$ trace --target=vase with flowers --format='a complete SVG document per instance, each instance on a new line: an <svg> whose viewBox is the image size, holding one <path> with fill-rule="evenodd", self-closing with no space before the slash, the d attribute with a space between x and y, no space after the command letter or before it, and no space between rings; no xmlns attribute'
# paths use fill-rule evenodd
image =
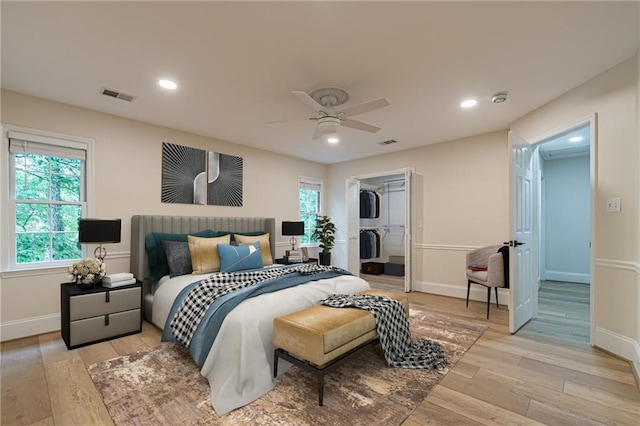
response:
<svg viewBox="0 0 640 426"><path fill-rule="evenodd" d="M73 265L68 268L68 278L82 288L90 288L101 282L106 273L104 262L96 258L86 258L74 262Z"/></svg>

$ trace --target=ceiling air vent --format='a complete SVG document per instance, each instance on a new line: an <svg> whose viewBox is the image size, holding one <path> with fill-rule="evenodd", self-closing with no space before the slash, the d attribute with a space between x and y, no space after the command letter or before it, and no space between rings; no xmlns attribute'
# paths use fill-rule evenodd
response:
<svg viewBox="0 0 640 426"><path fill-rule="evenodd" d="M393 139L389 139L391 140L381 141L383 142L378 142L378 144L385 146L385 145L389 145L397 143L397 141Z"/></svg>
<svg viewBox="0 0 640 426"><path fill-rule="evenodd" d="M101 94L128 102L132 102L135 98L135 96L108 89L104 88L101 89Z"/></svg>

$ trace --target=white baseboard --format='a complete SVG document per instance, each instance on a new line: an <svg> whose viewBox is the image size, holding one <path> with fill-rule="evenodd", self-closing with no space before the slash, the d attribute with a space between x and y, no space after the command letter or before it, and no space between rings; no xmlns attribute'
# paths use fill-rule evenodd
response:
<svg viewBox="0 0 640 426"><path fill-rule="evenodd" d="M0 340L2 342L16 339L60 330L61 318L59 313L49 315L34 317L12 321L8 321L0 324Z"/></svg>
<svg viewBox="0 0 640 426"><path fill-rule="evenodd" d="M466 295L467 287L463 286L448 284L420 281L414 281L412 285L412 290L427 293L458 298L466 300ZM469 299L479 301L486 302L487 298L487 288L483 286L472 284L471 286ZM510 296L509 289L503 288L499 288L498 291L500 305L508 305ZM495 304L495 290L491 289L491 295L492 293L491 302Z"/></svg>
<svg viewBox="0 0 640 426"><path fill-rule="evenodd" d="M578 283L582 283L589 284L591 281L590 274L579 273L575 273L556 271L545 271L545 280L564 282Z"/></svg>
<svg viewBox="0 0 640 426"><path fill-rule="evenodd" d="M631 338L597 326L592 340L594 345L632 362L636 372L640 372L640 344Z"/></svg>

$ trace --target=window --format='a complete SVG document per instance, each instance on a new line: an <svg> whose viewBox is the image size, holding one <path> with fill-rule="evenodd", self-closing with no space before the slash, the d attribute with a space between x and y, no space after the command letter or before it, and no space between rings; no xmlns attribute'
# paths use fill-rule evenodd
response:
<svg viewBox="0 0 640 426"><path fill-rule="evenodd" d="M318 242L312 235L315 229L316 220L321 210L321 203L322 181L317 179L300 177L299 182L299 206L300 212L299 214L300 220L304 221L305 234L299 238L301 244Z"/></svg>
<svg viewBox="0 0 640 426"><path fill-rule="evenodd" d="M85 209L87 143L49 137L36 134L9 131L9 221L8 237L9 269L25 269L68 265L73 260L83 257L82 248L78 242L78 223Z"/></svg>

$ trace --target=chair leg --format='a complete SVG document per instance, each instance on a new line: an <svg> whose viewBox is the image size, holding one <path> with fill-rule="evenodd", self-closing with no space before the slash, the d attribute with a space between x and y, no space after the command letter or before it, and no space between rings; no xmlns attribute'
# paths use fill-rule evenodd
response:
<svg viewBox="0 0 640 426"><path fill-rule="evenodd" d="M467 293L466 304L467 309L468 307L469 297L470 293L470 289L471 281L468 281Z"/></svg>
<svg viewBox="0 0 640 426"><path fill-rule="evenodd" d="M489 319L490 300L491 294L491 287L487 287L488 292L487 303L487 319Z"/></svg>
<svg viewBox="0 0 640 426"><path fill-rule="evenodd" d="M498 297L498 287L494 287L495 289L496 298L496 302L497 308L499 308Z"/></svg>

